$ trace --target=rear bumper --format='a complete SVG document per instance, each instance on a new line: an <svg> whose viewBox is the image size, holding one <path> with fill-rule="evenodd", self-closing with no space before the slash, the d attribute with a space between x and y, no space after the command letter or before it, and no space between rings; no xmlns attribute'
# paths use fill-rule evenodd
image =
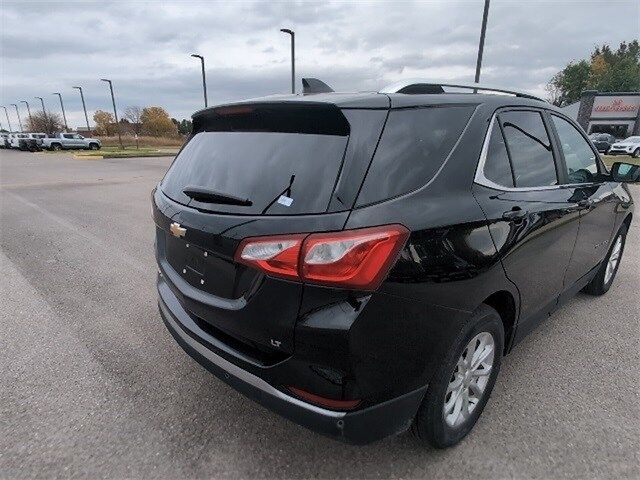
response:
<svg viewBox="0 0 640 480"><path fill-rule="evenodd" d="M311 405L285 393L258 376L242 368L219 355L202 342L209 335L200 329L184 309L163 278L158 276L159 309L166 326L180 346L193 358L213 374L238 391L276 413L292 421L316 432L348 443L365 444L407 430L411 424L426 390L426 386L382 403L360 410L348 412L338 412Z"/></svg>

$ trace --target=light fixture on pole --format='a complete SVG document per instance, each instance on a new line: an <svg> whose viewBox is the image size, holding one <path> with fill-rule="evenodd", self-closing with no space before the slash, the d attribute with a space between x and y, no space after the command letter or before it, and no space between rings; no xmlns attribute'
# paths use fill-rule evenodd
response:
<svg viewBox="0 0 640 480"><path fill-rule="evenodd" d="M20 132L22 132L24 131L22 125L17 104L11 104L11 106L14 106L16 110L16 112L18 119L20 128Z"/></svg>
<svg viewBox="0 0 640 480"><path fill-rule="evenodd" d="M78 86L74 86L71 88L77 89L79 90L83 107L86 123L88 133L90 129L87 112L84 98L83 93L82 87Z"/></svg>
<svg viewBox="0 0 640 480"><path fill-rule="evenodd" d="M204 96L204 100L205 108L209 107L208 106L207 91L205 71L204 57L198 54L191 54L191 58L192 57L200 59L201 65L202 79Z"/></svg>
<svg viewBox="0 0 640 480"><path fill-rule="evenodd" d="M7 121L9 128L9 132L12 132L12 129L6 106L2 106L2 108L4 108Z"/></svg>
<svg viewBox="0 0 640 480"><path fill-rule="evenodd" d="M33 129L35 128L33 124L32 116L31 115L29 103L25 100L21 100L20 103L24 103L26 105L28 113L29 119L29 121L31 129Z"/></svg>
<svg viewBox="0 0 640 480"><path fill-rule="evenodd" d="M281 32L289 34L291 37L291 90L292 94L295 94L295 32L290 29L280 29Z"/></svg>
<svg viewBox="0 0 640 480"><path fill-rule="evenodd" d="M44 103L43 97L37 97L37 96L33 98L35 98L41 100L42 110L46 117L46 111Z"/></svg>
<svg viewBox="0 0 640 480"><path fill-rule="evenodd" d="M64 108L63 101L61 93L57 92L54 92L53 95L57 95L59 98L61 106L63 117L65 127L65 131L68 131L68 127L65 110Z"/></svg>
<svg viewBox="0 0 640 480"><path fill-rule="evenodd" d="M116 125L116 128L121 149L124 149L123 145L120 131L120 127L118 119L116 106L112 81L108 79L100 79L100 80L108 83L109 85L112 101L113 106Z"/></svg>

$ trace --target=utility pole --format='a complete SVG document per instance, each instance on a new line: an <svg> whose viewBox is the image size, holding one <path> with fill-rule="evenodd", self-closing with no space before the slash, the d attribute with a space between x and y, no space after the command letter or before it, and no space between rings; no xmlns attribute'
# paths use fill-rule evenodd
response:
<svg viewBox="0 0 640 480"><path fill-rule="evenodd" d="M87 112L84 98L83 93L82 87L78 86L74 86L71 88L77 89L79 90L82 102L85 117L87 129L88 133L91 130L89 124Z"/></svg>
<svg viewBox="0 0 640 480"><path fill-rule="evenodd" d="M119 142L121 149L125 150L124 149L121 136L120 129L115 100L113 87L112 85L112 81L108 79L100 79L100 80L108 83L110 89L115 118L116 126Z"/></svg>
<svg viewBox="0 0 640 480"><path fill-rule="evenodd" d="M280 29L281 33L282 32L290 35L291 39L291 93L295 95L295 32L290 29Z"/></svg>
<svg viewBox="0 0 640 480"><path fill-rule="evenodd" d="M202 78L204 97L204 103L206 109L208 107L207 92L207 90L205 72L205 66L204 57L198 54L191 54L191 57L198 58L200 59L201 64Z"/></svg>
<svg viewBox="0 0 640 480"><path fill-rule="evenodd" d="M487 22L489 7L490 0L485 0L483 15L481 31L478 52L476 67L475 78L475 83L479 83L482 62L486 30Z"/></svg>
<svg viewBox="0 0 640 480"><path fill-rule="evenodd" d="M68 132L68 127L65 110L64 108L63 101L61 93L57 92L54 92L53 95L57 95L59 98L61 106L63 116L65 127L65 132Z"/></svg>
<svg viewBox="0 0 640 480"><path fill-rule="evenodd" d="M27 107L28 114L29 118L29 122L32 129L35 129L35 127L33 124L33 122L31 114L29 105L27 101L25 100L21 100L20 103L24 103Z"/></svg>
<svg viewBox="0 0 640 480"><path fill-rule="evenodd" d="M2 108L4 108L7 121L9 128L9 132L12 132L12 129L6 106L2 106Z"/></svg>
<svg viewBox="0 0 640 480"><path fill-rule="evenodd" d="M16 112L18 119L20 128L20 132L22 132L24 131L23 128L21 121L17 104L11 104L11 106L14 106L16 110Z"/></svg>

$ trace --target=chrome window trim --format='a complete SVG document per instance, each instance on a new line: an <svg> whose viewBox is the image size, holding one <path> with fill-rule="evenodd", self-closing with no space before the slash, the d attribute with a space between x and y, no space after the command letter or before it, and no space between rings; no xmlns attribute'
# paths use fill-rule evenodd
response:
<svg viewBox="0 0 640 480"><path fill-rule="evenodd" d="M489 143L498 112L494 112L490 120L489 126L484 139L479 161L474 179L474 183L490 188L503 191L514 192L540 191L549 190L555 190L567 187L563 184L545 186L525 187L509 187L502 185L500 185L486 178L484 174L484 169L488 152ZM539 111L529 109L529 111L540 113Z"/></svg>

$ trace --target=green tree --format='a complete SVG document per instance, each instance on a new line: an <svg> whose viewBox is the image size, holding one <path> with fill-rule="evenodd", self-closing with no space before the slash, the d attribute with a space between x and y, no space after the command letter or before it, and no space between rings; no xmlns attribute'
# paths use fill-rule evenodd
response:
<svg viewBox="0 0 640 480"><path fill-rule="evenodd" d="M178 129L179 133L183 135L187 135L191 134L192 128L192 122L189 120L183 119L180 123Z"/></svg>
<svg viewBox="0 0 640 480"><path fill-rule="evenodd" d="M595 48L591 55L589 60L582 60L578 62L571 62L561 71L552 77L546 88L549 95L549 100L556 105L562 106L578 101L583 90L591 89L603 92L617 92L636 91L640 90L640 44L636 39L629 43L622 42L615 52L606 44Z"/></svg>

